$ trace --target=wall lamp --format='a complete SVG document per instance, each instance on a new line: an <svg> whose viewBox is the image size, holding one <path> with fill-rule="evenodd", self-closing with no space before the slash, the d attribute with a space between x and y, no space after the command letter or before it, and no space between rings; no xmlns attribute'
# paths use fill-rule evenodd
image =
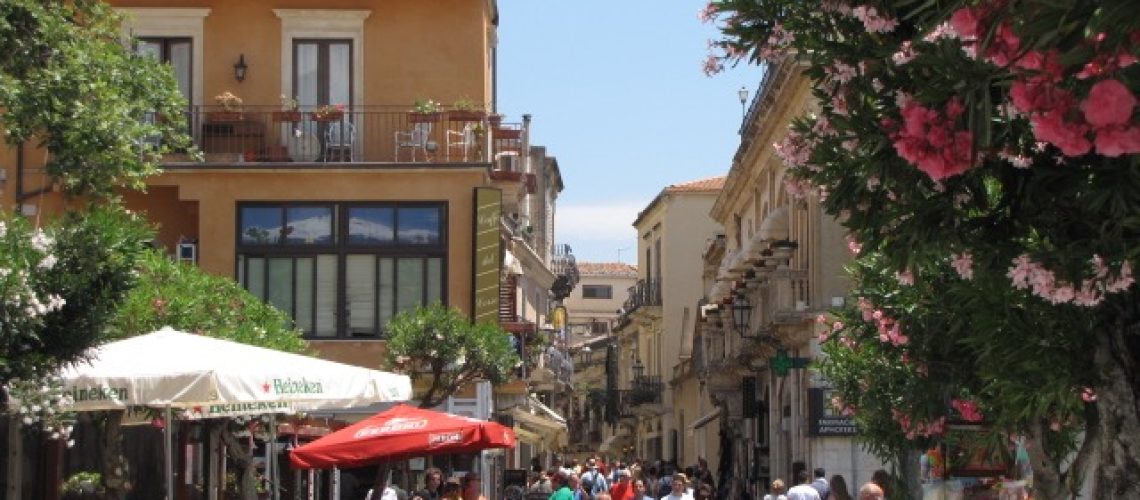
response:
<svg viewBox="0 0 1140 500"><path fill-rule="evenodd" d="M239 82L243 82L246 76L247 66L244 59L244 54L240 54L238 62L234 63L234 78Z"/></svg>

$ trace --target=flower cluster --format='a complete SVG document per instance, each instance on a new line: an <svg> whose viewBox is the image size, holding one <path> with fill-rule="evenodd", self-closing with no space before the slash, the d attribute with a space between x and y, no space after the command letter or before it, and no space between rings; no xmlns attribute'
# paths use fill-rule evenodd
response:
<svg viewBox="0 0 1140 500"><path fill-rule="evenodd" d="M898 127L893 121L887 121L886 126L894 143L894 147L899 156L916 166L936 181L965 172L973 166L973 135L969 130L957 128L957 123L965 110L959 98L952 98L946 105L943 112L926 107L911 99L905 99L901 109L902 126Z"/></svg>
<svg viewBox="0 0 1140 500"><path fill-rule="evenodd" d="M944 434L946 430L946 419L944 416L929 422L918 420L914 420L908 415L897 409L891 409L892 417L900 426L905 433L907 439L913 440L919 437L927 437L938 436Z"/></svg>
<svg viewBox="0 0 1140 500"><path fill-rule="evenodd" d="M1108 267L1099 256L1094 256L1091 260L1096 277L1083 280L1079 288L1072 283L1057 279L1054 273L1046 268L1041 263L1033 261L1027 254L1023 254L1013 260L1013 264L1007 274L1015 288L1020 290L1031 289L1033 294L1054 304L1070 303L1081 306L1092 307L1101 303L1106 293L1116 293L1126 290L1135 282L1132 275L1129 261L1124 261L1115 277L1111 277Z"/></svg>
<svg viewBox="0 0 1140 500"><path fill-rule="evenodd" d="M225 91L225 92L214 97L215 101L218 105L222 106L225 111L240 111L243 103L242 99L229 91Z"/></svg>
<svg viewBox="0 0 1140 500"><path fill-rule="evenodd" d="M962 252L962 253L951 255L951 265L961 278L968 280L972 280L973 276L973 255L969 252Z"/></svg>
<svg viewBox="0 0 1140 500"><path fill-rule="evenodd" d="M953 399L951 402L951 406L956 410L963 420L970 422L981 422L984 418L984 416L975 402L969 400L957 399Z"/></svg>
<svg viewBox="0 0 1140 500"><path fill-rule="evenodd" d="M1127 52L1108 53L1099 49L1100 36L1093 39L1098 54L1073 75L1079 80L1099 79L1080 103L1076 92L1064 86L1067 75L1056 49L1022 51L1021 42L1007 21L998 24L981 57L995 66L1011 69L1017 77L1010 89L1010 98L1017 111L1029 117L1036 139L1056 146L1067 157L1086 155L1095 145L1097 153L1110 157L1140 152L1140 127L1132 118L1137 99L1125 85L1111 76L1115 71L1134 64L1138 59ZM979 37L984 37L991 27L992 12L985 6L961 8L952 15L949 25L967 47L976 47Z"/></svg>
<svg viewBox="0 0 1140 500"><path fill-rule="evenodd" d="M863 320L875 324L879 334L879 340L884 343L888 343L895 346L901 346L909 343L909 337L904 334L898 321L888 315L881 309L876 308L867 298L859 297L858 306L862 314Z"/></svg>
<svg viewBox="0 0 1140 500"><path fill-rule="evenodd" d="M20 403L13 409L25 426L38 425L42 428L46 436L53 440L66 440L69 447L75 443L70 437L75 421L75 414L65 409L74 403L71 395L63 390L62 378L52 375L39 380L12 379L5 389L11 399Z"/></svg>

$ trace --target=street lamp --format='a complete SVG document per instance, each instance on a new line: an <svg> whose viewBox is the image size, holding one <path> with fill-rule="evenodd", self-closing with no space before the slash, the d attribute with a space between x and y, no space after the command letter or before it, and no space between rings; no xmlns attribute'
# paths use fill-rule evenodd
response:
<svg viewBox="0 0 1140 500"><path fill-rule="evenodd" d="M741 337L747 337L749 332L752 310L752 306L746 295L742 293L737 293L732 303L732 318L734 328Z"/></svg>
<svg viewBox="0 0 1140 500"><path fill-rule="evenodd" d="M749 95L749 91L746 87L742 86L738 91L738 96L741 104L742 110L742 123L744 119L746 114L746 105Z"/></svg>

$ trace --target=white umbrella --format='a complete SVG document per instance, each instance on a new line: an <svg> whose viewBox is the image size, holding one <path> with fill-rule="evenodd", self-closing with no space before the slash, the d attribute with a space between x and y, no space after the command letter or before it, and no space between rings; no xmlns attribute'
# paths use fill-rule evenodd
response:
<svg viewBox="0 0 1140 500"><path fill-rule="evenodd" d="M171 408L181 409L188 418L292 412L326 408L346 408L382 402L407 401L413 396L409 377L205 336L191 334L165 328L156 332L102 345L90 352L90 361L76 363L61 372L64 388L74 400L72 411L88 411L122 409L132 406L146 406L166 409L167 420L167 480L170 485L172 471L169 453Z"/></svg>

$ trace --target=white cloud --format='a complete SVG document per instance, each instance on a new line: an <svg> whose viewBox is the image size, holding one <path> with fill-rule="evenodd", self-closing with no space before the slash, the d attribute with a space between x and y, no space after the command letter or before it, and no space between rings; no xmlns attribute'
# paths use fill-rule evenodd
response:
<svg viewBox="0 0 1140 500"><path fill-rule="evenodd" d="M630 201L618 201L607 203L575 204L559 204L556 209L555 240L559 243L570 244L578 261L617 261L620 248L621 262L636 262L636 232L632 224L643 204Z"/></svg>

